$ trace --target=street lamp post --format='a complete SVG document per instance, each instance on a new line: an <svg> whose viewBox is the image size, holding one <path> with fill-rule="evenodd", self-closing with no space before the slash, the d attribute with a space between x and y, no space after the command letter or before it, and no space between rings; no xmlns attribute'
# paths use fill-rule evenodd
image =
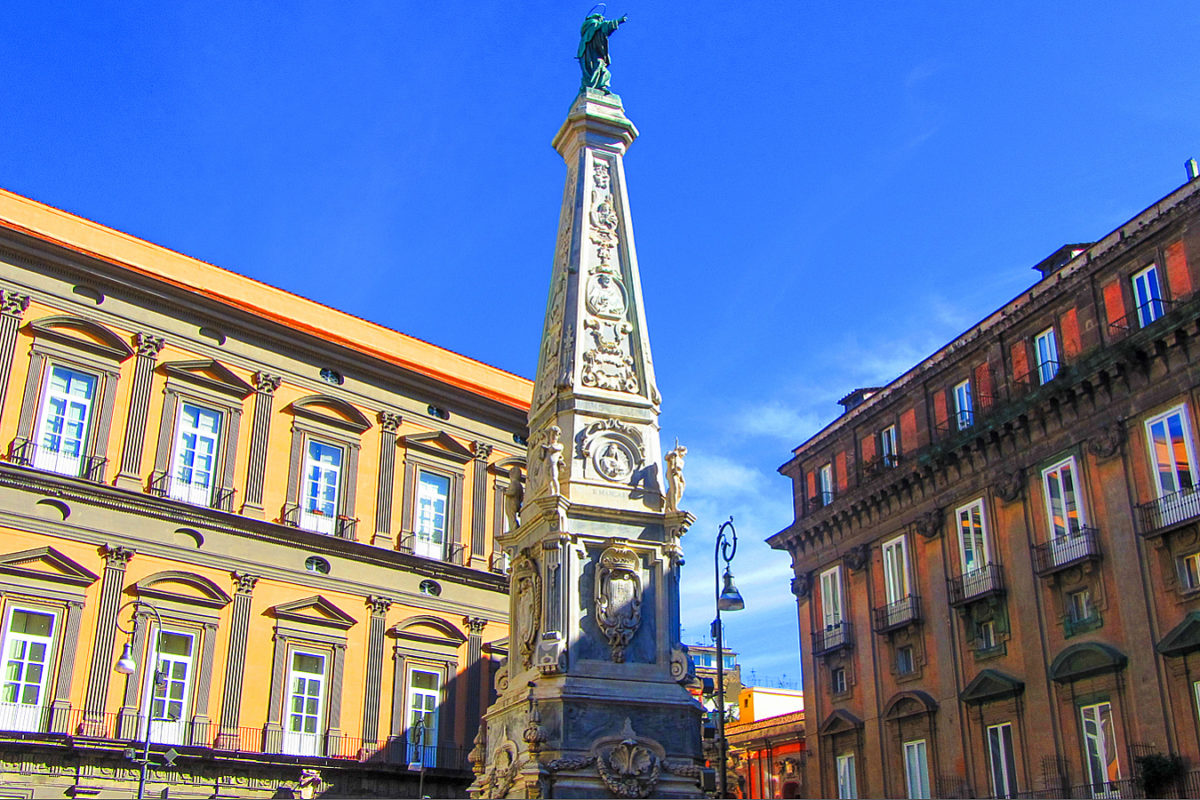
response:
<svg viewBox="0 0 1200 800"><path fill-rule="evenodd" d="M725 712L723 654L723 634L720 611L736 611L744 609L744 602L733 582L730 564L736 552L737 544L736 530L731 516L728 521L722 523L718 531L714 554L714 568L716 603L716 617L712 625L712 635L715 641L717 662L718 736L717 747L718 755L719 797L727 797L727 742L725 736ZM720 561L725 563L723 581L720 571ZM726 535L727 527L731 535Z"/></svg>
<svg viewBox="0 0 1200 800"><path fill-rule="evenodd" d="M425 797L423 789L426 769L425 749L426 727L424 715L421 715L416 724L416 733L419 747L418 756L420 760L418 797L423 798Z"/></svg>
<svg viewBox="0 0 1200 800"><path fill-rule="evenodd" d="M153 683L143 702L146 723L142 756L140 760L140 771L137 798L143 800L148 773L151 732L151 706L153 693L160 685L165 677L155 663ZM129 606L134 606L135 621L137 606L143 606L152 613L157 622L156 635L161 637L163 624L161 616L156 608L142 601L130 601L118 608L116 628L129 635L133 635L133 630L125 630L119 623L120 611ZM133 675L138 667L132 653L131 645L127 642L124 647L123 654L115 666L115 672L126 675ZM149 651L156 654L160 648L156 646Z"/></svg>

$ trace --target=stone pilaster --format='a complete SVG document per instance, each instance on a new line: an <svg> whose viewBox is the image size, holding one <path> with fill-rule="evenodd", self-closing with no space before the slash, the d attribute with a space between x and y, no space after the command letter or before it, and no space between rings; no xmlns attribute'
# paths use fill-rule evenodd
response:
<svg viewBox="0 0 1200 800"><path fill-rule="evenodd" d="M235 572L232 576L236 585L232 608L221 711L219 732L216 747L232 749L239 746L239 723L247 643L253 591L259 576Z"/></svg>
<svg viewBox="0 0 1200 800"><path fill-rule="evenodd" d="M473 467L471 547L470 567L485 570L489 567L488 560L489 554L486 550L486 537L487 519L486 512L487 490L487 464L493 449L491 445L477 440L473 445L474 459Z"/></svg>
<svg viewBox="0 0 1200 800"><path fill-rule="evenodd" d="M131 647L137 664L136 672L125 676L125 688L123 702L119 712L118 723L118 735L124 738L133 739L139 738L137 719L139 715L141 689L145 684L147 667L153 669L153 665L148 664L155 648L147 647L148 631L150 627L150 611L140 611L135 614Z"/></svg>
<svg viewBox="0 0 1200 800"><path fill-rule="evenodd" d="M30 304L30 296L0 289L0 413L2 413L9 379L12 368L19 328L23 314Z"/></svg>
<svg viewBox="0 0 1200 800"><path fill-rule="evenodd" d="M281 377L257 371L252 378L256 393L248 461L246 488L242 510L243 514L260 519L264 519L263 494L268 444L272 414L273 396L282 381Z"/></svg>
<svg viewBox="0 0 1200 800"><path fill-rule="evenodd" d="M332 647L332 665L330 683L328 728L326 744L328 754L333 754L339 751L339 744L343 733L340 727L343 693L346 643L334 643Z"/></svg>
<svg viewBox="0 0 1200 800"><path fill-rule="evenodd" d="M118 487L137 490L143 488L141 469L153 375L157 357L164 346L164 338L140 331L135 337L136 353L134 373L120 467L116 482Z"/></svg>
<svg viewBox="0 0 1200 800"><path fill-rule="evenodd" d="M108 689L114 665L114 646L117 627L117 619L127 563L136 553L132 549L105 545L102 549L105 560L105 566L102 577L93 648L84 705L83 734L88 735L103 735L108 732L105 715Z"/></svg>
<svg viewBox="0 0 1200 800"><path fill-rule="evenodd" d="M373 545L394 547L391 533L394 491L396 448L397 432L402 422L402 415L386 410L379 413L381 440L375 523L375 529L372 541Z"/></svg>
<svg viewBox="0 0 1200 800"><path fill-rule="evenodd" d="M191 723L190 743L199 746L210 746L213 740L210 717L208 712L211 689L217 627L216 623L204 623L203 631L202 653L198 667L193 706L193 715Z"/></svg>
<svg viewBox="0 0 1200 800"><path fill-rule="evenodd" d="M386 627L386 614L393 601L389 598L378 596L369 596L367 600L367 606L370 611L370 619L364 700L362 738L364 750L373 750L379 739L380 710Z"/></svg>
<svg viewBox="0 0 1200 800"><path fill-rule="evenodd" d="M483 684L484 666L482 655L483 632L487 624L487 619L476 617L468 617L463 620L468 631L467 648L467 664L466 679L467 685L466 740L473 741L478 731L484 704L485 688Z"/></svg>

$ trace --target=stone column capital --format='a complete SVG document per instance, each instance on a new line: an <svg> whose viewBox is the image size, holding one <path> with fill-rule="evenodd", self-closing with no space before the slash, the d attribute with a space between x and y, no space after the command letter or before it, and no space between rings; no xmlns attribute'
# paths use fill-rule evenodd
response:
<svg viewBox="0 0 1200 800"><path fill-rule="evenodd" d="M111 546L106 544L102 548L102 553L106 562L106 567L124 569L130 559L135 555L136 551L132 549L119 546Z"/></svg>
<svg viewBox="0 0 1200 800"><path fill-rule="evenodd" d="M381 410L378 415L378 419L381 427L381 432L395 434L403 421L402 415L396 412L388 410Z"/></svg>
<svg viewBox="0 0 1200 800"><path fill-rule="evenodd" d="M255 390L260 393L270 395L274 393L281 383L282 377L277 375L273 375L262 371L254 372L252 379Z"/></svg>
<svg viewBox="0 0 1200 800"><path fill-rule="evenodd" d="M30 305L30 296L10 291L0 290L0 314L17 317L20 318Z"/></svg>
<svg viewBox="0 0 1200 800"><path fill-rule="evenodd" d="M474 441L473 446L474 460L486 463L490 457L493 450L493 446L481 441Z"/></svg>
<svg viewBox="0 0 1200 800"><path fill-rule="evenodd" d="M165 341L163 337L146 332L139 332L134 336L135 349L138 356L152 359L156 358L165 345Z"/></svg>
<svg viewBox="0 0 1200 800"><path fill-rule="evenodd" d="M366 598L366 606L370 609L370 613L374 616L383 616L395 601L384 596L372 595Z"/></svg>
<svg viewBox="0 0 1200 800"><path fill-rule="evenodd" d="M232 578L236 584L236 594L248 595L252 593L260 577L256 575L236 571L231 573Z"/></svg>
<svg viewBox="0 0 1200 800"><path fill-rule="evenodd" d="M464 622L468 629L470 635L477 636L481 635L488 622L485 618L477 617L465 617Z"/></svg>

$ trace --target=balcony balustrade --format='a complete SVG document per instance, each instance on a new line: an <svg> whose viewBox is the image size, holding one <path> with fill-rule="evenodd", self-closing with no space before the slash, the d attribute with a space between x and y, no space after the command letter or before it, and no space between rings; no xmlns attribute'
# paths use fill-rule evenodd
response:
<svg viewBox="0 0 1200 800"><path fill-rule="evenodd" d="M1005 589L1002 565L990 563L981 568L948 580L950 604L957 607L979 600L1004 594Z"/></svg>
<svg viewBox="0 0 1200 800"><path fill-rule="evenodd" d="M896 630L919 621L921 617L919 595L910 595L897 601L878 607L874 609L874 631L881 634Z"/></svg>
<svg viewBox="0 0 1200 800"><path fill-rule="evenodd" d="M1193 486L1177 492L1165 495L1155 500L1136 506L1139 533L1146 537L1156 537L1174 526L1200 517L1200 488Z"/></svg>
<svg viewBox="0 0 1200 800"><path fill-rule="evenodd" d="M1097 529L1093 527L1083 527L1076 533L1057 537L1046 543L1034 547L1034 561L1035 569L1040 576L1047 576L1085 561L1098 560L1101 554Z"/></svg>
<svg viewBox="0 0 1200 800"><path fill-rule="evenodd" d="M812 635L812 650L814 656L821 656L851 647L853 643L851 622L842 621L815 632Z"/></svg>

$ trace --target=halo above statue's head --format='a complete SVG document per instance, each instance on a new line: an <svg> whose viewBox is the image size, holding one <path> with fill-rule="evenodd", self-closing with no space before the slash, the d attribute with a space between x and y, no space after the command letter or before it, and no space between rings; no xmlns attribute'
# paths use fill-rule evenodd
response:
<svg viewBox="0 0 1200 800"><path fill-rule="evenodd" d="M606 11L606 3L601 2L594 5L589 11L586 17L597 16L602 16ZM599 14L595 13L597 9L601 10L597 13Z"/></svg>

